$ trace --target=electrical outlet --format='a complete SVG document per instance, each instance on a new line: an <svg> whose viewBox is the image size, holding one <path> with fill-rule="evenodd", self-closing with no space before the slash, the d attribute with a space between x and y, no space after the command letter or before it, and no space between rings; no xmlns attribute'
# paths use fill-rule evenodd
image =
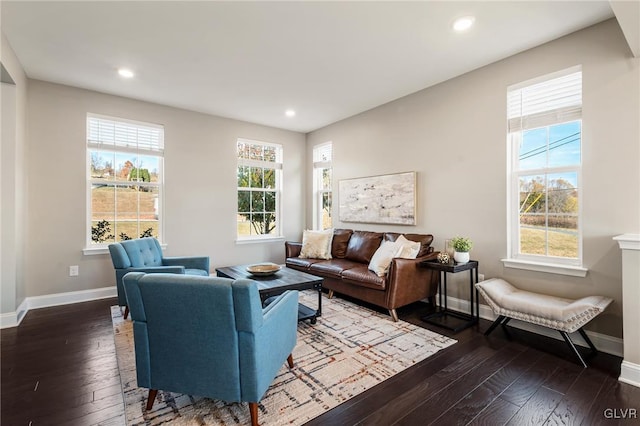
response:
<svg viewBox="0 0 640 426"><path fill-rule="evenodd" d="M73 265L69 267L69 276L78 276L79 274L79 266L77 265Z"/></svg>
<svg viewBox="0 0 640 426"><path fill-rule="evenodd" d="M485 278L484 274L478 274L478 281L480 282L485 280Z"/></svg>

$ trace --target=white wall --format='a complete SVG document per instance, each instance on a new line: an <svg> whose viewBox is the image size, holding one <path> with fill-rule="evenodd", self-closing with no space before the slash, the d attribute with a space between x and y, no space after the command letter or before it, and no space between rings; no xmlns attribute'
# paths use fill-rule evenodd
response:
<svg viewBox="0 0 640 426"><path fill-rule="evenodd" d="M485 67L318 130L307 135L307 161L310 162L313 145L333 140L334 226L358 229L433 233L436 250L444 249L444 239L459 235L470 236L476 244L470 255L480 261L480 272L488 277L502 277L522 288L572 298L593 294L609 295L616 301L607 311L587 326L590 330L616 337L621 337L621 255L611 237L623 233L637 233L640 229L640 99L640 69L638 59L633 59L615 19L605 22ZM581 278L504 268L500 260L507 256L506 201L506 89L510 85L579 64L583 66L583 179L584 263L590 269L587 278ZM340 179L399 172L418 171L418 224L410 227L339 223L337 190ZM467 276L454 278L461 285L449 287L451 296L467 299ZM308 176L308 206L312 203L311 180ZM312 223L310 210L307 215L307 223Z"/></svg>
<svg viewBox="0 0 640 426"><path fill-rule="evenodd" d="M25 199L26 171L25 152L27 123L26 110L27 88L27 78L14 52L3 34L1 34L0 60L16 85L2 83L0 91L1 105L0 115L1 139L0 162L0 184L1 188L0 205L0 234L1 238L0 251L0 277L1 281L0 304L0 314L13 313L25 298L24 271L24 242L26 238L26 225L23 219L25 214Z"/></svg>
<svg viewBox="0 0 640 426"><path fill-rule="evenodd" d="M284 262L284 246L282 242L239 245L235 243L236 231L236 139L240 137L282 144L284 148L283 231L286 238L298 239L303 227L304 213L305 138L304 134L247 123L30 79L28 98L30 123L28 156L30 168L28 195L29 203L28 217L30 236L27 247L27 263L26 286L27 296L33 296L99 288L116 284L109 255L83 256L86 234L86 116L88 112L159 124L165 128L165 192L164 205L166 255L210 255L212 268L234 264L264 261ZM80 276L68 277L69 265L79 265Z"/></svg>

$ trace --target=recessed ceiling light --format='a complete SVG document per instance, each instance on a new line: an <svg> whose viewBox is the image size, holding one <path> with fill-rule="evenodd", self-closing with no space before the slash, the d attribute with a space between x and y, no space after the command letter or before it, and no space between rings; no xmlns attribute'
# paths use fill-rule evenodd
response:
<svg viewBox="0 0 640 426"><path fill-rule="evenodd" d="M452 26L455 31L459 32L463 32L469 29L473 26L475 19L475 17L471 16L464 16L466 17L462 17L455 20Z"/></svg>
<svg viewBox="0 0 640 426"><path fill-rule="evenodd" d="M131 70L123 68L119 68L121 69L118 69L118 74L123 77L126 78L131 78L135 75L134 74Z"/></svg>
<svg viewBox="0 0 640 426"><path fill-rule="evenodd" d="M293 110L286 110L285 113L286 116L289 117L294 117L296 114L297 113Z"/></svg>

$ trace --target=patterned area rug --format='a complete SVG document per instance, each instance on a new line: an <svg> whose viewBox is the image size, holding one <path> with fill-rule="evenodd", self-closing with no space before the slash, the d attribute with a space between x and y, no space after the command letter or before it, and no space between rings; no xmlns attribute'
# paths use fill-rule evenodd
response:
<svg viewBox="0 0 640 426"><path fill-rule="evenodd" d="M299 323L297 345L293 353L295 366L291 371L285 363L258 406L260 425L300 425L321 414L456 342L451 339L403 321L393 323L389 317L359 306L339 298L329 299L323 298L323 316L313 325ZM118 363L125 402L127 425L250 425L249 406L245 403L227 403L207 398L160 391L152 410L147 413L144 409L148 392L147 388L137 388L132 322L124 319L118 306L112 306L112 316ZM310 306L317 306L317 294L312 292L300 292L300 301Z"/></svg>

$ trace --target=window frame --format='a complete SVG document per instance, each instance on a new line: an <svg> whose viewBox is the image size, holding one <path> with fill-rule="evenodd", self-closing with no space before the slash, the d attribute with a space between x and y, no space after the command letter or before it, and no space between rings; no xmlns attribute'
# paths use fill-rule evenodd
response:
<svg viewBox="0 0 640 426"><path fill-rule="evenodd" d="M314 195L313 200L313 219L314 229L319 230L323 230L323 199L325 194L330 194L333 202L333 173L332 169L333 151L332 141L330 141L314 146L313 151L313 191ZM331 169L331 180L329 188L324 188L323 181L323 169ZM323 160L317 157L322 156L323 150L325 152L328 146L330 160ZM331 215L332 227L333 225L333 215ZM331 203L331 212L333 208L333 203Z"/></svg>
<svg viewBox="0 0 640 426"><path fill-rule="evenodd" d="M283 237L281 207L283 180L283 167L284 149L282 144L268 142L245 138L237 138L236 143L236 193L236 206L235 210L236 222L236 243L243 243L258 242L276 239L280 241ZM238 186L238 168L241 166L271 168L275 170L275 187L273 188L275 193L275 212L276 234L260 234L242 235L238 234L238 226L237 217L241 214L238 210L238 194L240 190L247 191L247 188ZM276 162L271 162L260 160L245 159L238 156L238 145L242 143L276 148ZM263 183L260 191L266 190ZM248 191L253 192L250 188Z"/></svg>
<svg viewBox="0 0 640 426"><path fill-rule="evenodd" d="M164 210L163 206L164 190L164 126L157 124L92 113L87 113L86 122L85 148L86 152L86 230L85 247L82 252L86 255L108 253L108 246L112 241L97 243L93 243L91 230L93 225L92 193L94 185L100 185L111 186L115 188L133 185L120 181L106 181L102 179L93 178L91 172L91 152L96 151L111 153L115 156L119 154L135 154L141 156L158 158L158 182L144 182L139 179L131 182L137 186L157 189L157 229L158 235L154 237L165 247L163 240L164 232ZM90 120L97 120L110 121L141 129L154 129L159 131L158 145L149 149L139 147L137 140L135 146L105 143L90 141ZM137 221L140 221L140 209L138 201ZM115 242L119 241L117 232L114 228Z"/></svg>
<svg viewBox="0 0 640 426"><path fill-rule="evenodd" d="M582 184L583 151L584 141L582 111L582 67L577 66L520 83L507 88L508 121L513 119L510 115L512 106L510 97L512 93L539 84L575 74L580 72L580 101L578 106L545 110L541 113L520 116L520 127L512 130L510 121L507 127L507 154L508 158L507 181L507 258L502 260L506 267L584 277L588 271L583 265L583 198L584 190ZM545 177L559 173L576 173L576 190L578 194L577 213L577 257L573 258L549 255L548 251L545 255L520 253L521 236L520 231L520 177L525 176L540 176ZM549 129L554 126L574 122L580 122L580 162L573 165L550 166L548 163L543 167L520 169L519 164L520 147L524 131L536 129ZM544 152L549 153L549 136ZM545 232L550 231L548 222L544 226ZM550 216L547 209L544 214L547 221ZM531 120L529 125L521 124L528 119Z"/></svg>

